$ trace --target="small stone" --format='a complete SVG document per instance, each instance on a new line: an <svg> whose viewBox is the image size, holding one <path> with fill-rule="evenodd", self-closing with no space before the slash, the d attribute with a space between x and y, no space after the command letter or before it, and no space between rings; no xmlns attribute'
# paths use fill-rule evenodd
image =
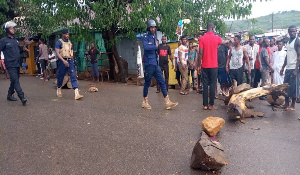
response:
<svg viewBox="0 0 300 175"><path fill-rule="evenodd" d="M217 117L208 117L202 121L202 129L210 136L215 136L220 130L224 125L225 124L225 120L223 118Z"/></svg>
<svg viewBox="0 0 300 175"><path fill-rule="evenodd" d="M200 140L197 142L193 150L191 160L190 167L193 168L198 168L202 170L208 171L215 170L220 170L223 166L228 164L228 159L225 153L222 145L218 142L211 141L208 135L204 132L203 133L202 131Z"/></svg>

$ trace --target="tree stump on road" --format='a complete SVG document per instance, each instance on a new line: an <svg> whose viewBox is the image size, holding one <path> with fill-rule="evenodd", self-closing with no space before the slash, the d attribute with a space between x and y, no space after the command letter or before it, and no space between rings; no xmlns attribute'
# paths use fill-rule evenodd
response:
<svg viewBox="0 0 300 175"><path fill-rule="evenodd" d="M234 84L229 93L229 94L224 101L225 105L228 100L227 113L231 119L240 119L243 124L245 122L245 118L250 117L254 117L261 116L265 115L261 112L258 112L248 109L245 103L246 100L250 100L254 98L270 94L276 95L277 94L284 94L283 90L287 88L288 84L277 85L273 84L271 85L267 85L263 87L254 88L249 90L247 85L243 84L236 86L236 82L234 82Z"/></svg>
<svg viewBox="0 0 300 175"><path fill-rule="evenodd" d="M215 142L211 141L208 135L203 131L201 134L201 138L200 139L196 144L193 150L191 160L190 166L191 168L195 168L207 171L216 170L220 170L223 166L228 164L228 159L224 151L223 147L219 142Z"/></svg>

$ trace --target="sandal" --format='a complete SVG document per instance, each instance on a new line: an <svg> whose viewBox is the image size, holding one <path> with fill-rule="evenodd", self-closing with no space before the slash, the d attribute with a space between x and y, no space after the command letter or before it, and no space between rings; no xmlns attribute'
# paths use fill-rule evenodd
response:
<svg viewBox="0 0 300 175"><path fill-rule="evenodd" d="M219 109L215 106L209 106L208 109L211 110L217 110Z"/></svg>
<svg viewBox="0 0 300 175"><path fill-rule="evenodd" d="M295 108L291 107L287 107L286 110L289 111L295 111Z"/></svg>
<svg viewBox="0 0 300 175"><path fill-rule="evenodd" d="M204 106L203 108L204 110L208 110L208 106Z"/></svg>
<svg viewBox="0 0 300 175"><path fill-rule="evenodd" d="M189 93L187 92L180 92L180 95L187 95Z"/></svg>

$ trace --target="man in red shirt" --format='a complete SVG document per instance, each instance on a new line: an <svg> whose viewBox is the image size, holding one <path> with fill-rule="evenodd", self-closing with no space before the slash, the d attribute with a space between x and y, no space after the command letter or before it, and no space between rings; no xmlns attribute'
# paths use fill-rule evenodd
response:
<svg viewBox="0 0 300 175"><path fill-rule="evenodd" d="M213 23L208 23L207 26L207 33L203 36L201 38L199 42L199 49L198 64L202 66L198 66L198 72L202 71L203 93L203 102L204 110L211 109L209 110L218 109L214 106L215 90L217 80L218 66L218 60L217 55L218 45L222 45L222 38L214 34L214 29L215 27ZM208 86L210 86L209 96L210 100L208 105Z"/></svg>

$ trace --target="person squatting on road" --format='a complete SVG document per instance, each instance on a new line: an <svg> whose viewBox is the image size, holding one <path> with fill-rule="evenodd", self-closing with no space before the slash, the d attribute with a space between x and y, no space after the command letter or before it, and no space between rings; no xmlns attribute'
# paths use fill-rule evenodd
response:
<svg viewBox="0 0 300 175"><path fill-rule="evenodd" d="M288 29L288 34L289 32L290 39L286 46L287 50L287 56L286 56L284 64L281 69L280 74L283 75L284 70L286 67L284 78L284 83L288 83L289 85L290 86L286 89L287 95L285 99L285 103L283 107L287 109L288 110L294 111L295 109L295 105L296 99L300 97L299 91L300 89L300 75L299 71L300 61L300 39L296 37L297 32L297 28L294 26L290 26ZM289 106L289 100L291 97L292 101L291 106Z"/></svg>
<svg viewBox="0 0 300 175"><path fill-rule="evenodd" d="M149 20L147 23L147 29L148 33L144 35L143 39L144 55L145 60L144 64L145 68L145 74L144 72L145 82L143 92L143 97L142 108L148 109L152 109L148 102L148 89L151 83L151 80L153 75L159 84L165 100L165 107L167 110L178 105L177 101L174 103L169 100L167 89L165 82L163 78L163 74L158 64L157 63L157 52L158 44L157 39L155 35L156 29L156 24L154 20Z"/></svg>
<svg viewBox="0 0 300 175"><path fill-rule="evenodd" d="M68 71L70 75L71 81L72 86L75 92L75 100L79 100L79 99L83 98L83 96L79 94L77 77L76 76L75 63L74 65L73 54L72 44L69 38L69 33L68 29L63 29L62 32L62 38L58 40L55 44L55 49L56 55L59 60L58 63L57 82L57 96L62 98L62 94L61 89L63 80L66 73Z"/></svg>
<svg viewBox="0 0 300 175"><path fill-rule="evenodd" d="M14 37L16 23L12 21L7 21L3 26L3 30L6 34L6 37L5 37L0 40L0 51L4 51L3 52L5 59L4 58L5 65L10 77L10 86L8 91L7 100L10 101L15 101L17 100L13 95L15 91L16 91L23 105L25 105L27 101L25 97L19 82L20 74L20 64L21 66L20 59L20 48L18 40Z"/></svg>

